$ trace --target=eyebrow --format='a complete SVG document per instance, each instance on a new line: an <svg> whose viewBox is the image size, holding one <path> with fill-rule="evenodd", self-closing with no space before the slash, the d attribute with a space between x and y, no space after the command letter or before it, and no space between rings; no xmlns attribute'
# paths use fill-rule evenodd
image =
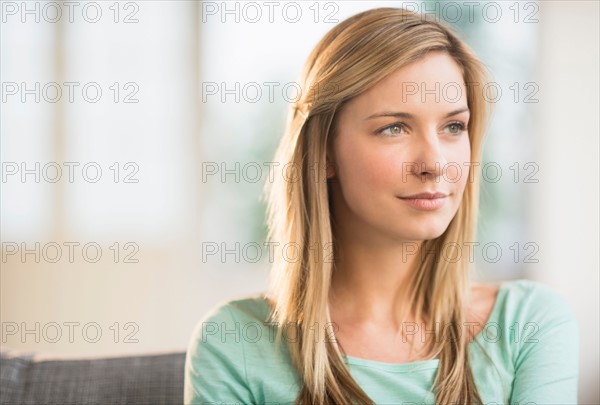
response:
<svg viewBox="0 0 600 405"><path fill-rule="evenodd" d="M393 117L410 119L415 117L412 114L403 112L391 112L385 111L387 112L376 113L366 118L365 120L381 117ZM464 112L468 112L470 110L467 108L460 108L462 109L455 110L446 114L443 118L448 118L459 114Z"/></svg>

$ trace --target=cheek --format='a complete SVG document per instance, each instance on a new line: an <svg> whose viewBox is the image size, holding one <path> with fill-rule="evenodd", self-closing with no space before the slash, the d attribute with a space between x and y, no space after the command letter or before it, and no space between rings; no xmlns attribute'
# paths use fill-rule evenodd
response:
<svg viewBox="0 0 600 405"><path fill-rule="evenodd" d="M448 148L446 156L447 163L446 166L445 176L447 180L454 183L462 188L468 181L471 156L471 152L469 139L465 136L464 141L458 143Z"/></svg>
<svg viewBox="0 0 600 405"><path fill-rule="evenodd" d="M353 190L363 193L367 190L373 190L383 187L387 187L395 182L395 178L400 175L402 157L392 151L393 148L383 149L378 149L364 142L344 140L342 145L336 152L339 177L343 183L342 187L348 191Z"/></svg>

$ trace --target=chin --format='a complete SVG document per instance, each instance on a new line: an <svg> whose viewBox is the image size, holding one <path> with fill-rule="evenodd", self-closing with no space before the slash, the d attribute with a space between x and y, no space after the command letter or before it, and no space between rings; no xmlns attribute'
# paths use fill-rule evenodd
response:
<svg viewBox="0 0 600 405"><path fill-rule="evenodd" d="M406 228L402 229L400 233L399 238L405 241L413 241L415 242L435 239L441 236L447 229L450 222L442 224L429 223L427 224L424 223L420 226L418 225L411 227L410 232Z"/></svg>
<svg viewBox="0 0 600 405"><path fill-rule="evenodd" d="M443 231L439 232L431 233L421 233L409 236L408 238L404 238L404 240L407 240L413 242L420 242L428 240L432 240L437 238L441 236L443 233Z"/></svg>

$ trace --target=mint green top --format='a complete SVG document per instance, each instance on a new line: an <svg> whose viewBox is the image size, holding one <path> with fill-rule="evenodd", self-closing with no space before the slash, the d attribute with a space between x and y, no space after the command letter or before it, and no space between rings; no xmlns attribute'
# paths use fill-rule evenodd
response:
<svg viewBox="0 0 600 405"><path fill-rule="evenodd" d="M536 281L520 279L502 282L493 309L485 326L468 345L476 385L485 404L577 404L579 344L579 324L570 305L553 289ZM189 344L185 365L184 404L261 404L268 403L293 404L300 389L299 377L293 368L284 338L279 351L275 350L274 327L267 324L270 308L262 293L218 304L197 324ZM344 360L355 380L376 404L435 404L434 395L431 389L440 359L424 360L408 363L396 364L344 356ZM295 331L291 330L288 339L292 339ZM492 362L485 356L484 348Z"/></svg>

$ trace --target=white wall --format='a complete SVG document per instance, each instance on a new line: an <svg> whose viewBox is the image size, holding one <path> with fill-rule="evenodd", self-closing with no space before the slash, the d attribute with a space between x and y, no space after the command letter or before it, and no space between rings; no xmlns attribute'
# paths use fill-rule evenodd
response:
<svg viewBox="0 0 600 405"><path fill-rule="evenodd" d="M2 45L2 82L27 83L27 90L50 83L80 82L72 102L68 102L67 91L58 103L49 102L46 97L8 95L2 105L2 162L26 162L27 170L53 162L64 169L61 179L55 183L27 175L24 182L18 173L2 181L2 249L17 243L19 252L2 257L0 279L0 317L2 321L2 346L55 354L94 355L185 349L194 324L217 301L263 288L265 275L246 263L224 272L201 261L201 242L207 238L200 229L204 198L210 192L199 179L201 162L205 159L201 146L199 89L200 42L198 2L121 2L117 19L113 3L100 2L102 19L94 23L83 18L84 3L77 7L70 22L67 8L62 8L62 19L53 23L55 9L47 9L43 2L3 2ZM73 182L69 182L65 162L98 164L104 173L98 182L84 181L81 170L75 171ZM104 94L95 104L82 100L81 90L85 83L98 83ZM126 81L138 84L137 103L124 103ZM93 242L102 249L102 257L93 264L94 249L84 257L81 246ZM138 165L133 184L124 181L126 162ZM121 82L120 102L114 102L112 83ZM113 179L112 162L118 162L121 169L119 182ZM67 243L78 243L71 261ZM52 264L56 252L52 245L59 245L62 255ZM132 252L137 263L126 263L126 255ZM123 22L132 13L137 22ZM23 247L31 251L23 257ZM130 241L134 249L124 248ZM31 12L22 14L22 6Z"/></svg>
<svg viewBox="0 0 600 405"><path fill-rule="evenodd" d="M599 404L600 400L598 390L599 362L599 308L598 213L599 207L598 188L600 183L598 174L599 132L599 3L592 1L541 1L538 74L540 89L539 102L534 108L536 146L540 171L539 182L532 191L529 209L532 215L534 239L540 244L539 264L532 268L531 277L551 285L571 302L578 317L581 337L579 404Z"/></svg>

